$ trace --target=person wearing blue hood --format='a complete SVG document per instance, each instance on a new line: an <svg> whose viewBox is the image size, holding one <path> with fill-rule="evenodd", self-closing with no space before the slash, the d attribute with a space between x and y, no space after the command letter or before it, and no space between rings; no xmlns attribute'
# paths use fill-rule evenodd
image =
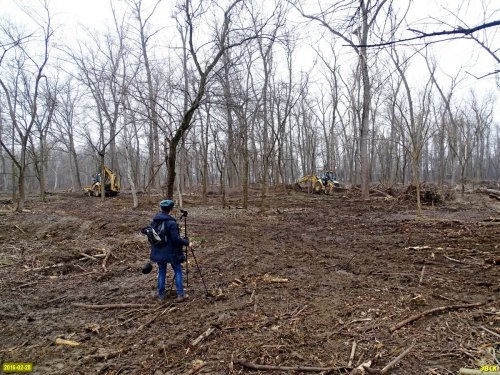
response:
<svg viewBox="0 0 500 375"><path fill-rule="evenodd" d="M161 211L152 219L154 223L164 222L162 234L167 239L166 243L159 245L151 245L151 250L150 261L158 263L158 279L157 298L162 302L165 297L165 286L167 270L167 264L170 263L173 269L178 302L184 301L186 297L183 286L183 276L182 263L185 259L182 249L183 245L192 248L192 243L186 238L181 238L179 232L179 228L174 217L169 214L174 206L174 201L168 199L160 201L160 207Z"/></svg>

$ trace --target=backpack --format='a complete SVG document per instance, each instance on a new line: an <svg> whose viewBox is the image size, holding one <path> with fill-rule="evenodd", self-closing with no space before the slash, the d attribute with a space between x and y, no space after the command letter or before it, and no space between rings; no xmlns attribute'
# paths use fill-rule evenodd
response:
<svg viewBox="0 0 500 375"><path fill-rule="evenodd" d="M168 241L168 237L166 233L165 223L166 221L163 220L159 221L154 221L149 225L143 228L140 232L146 235L149 243L156 246L165 246Z"/></svg>

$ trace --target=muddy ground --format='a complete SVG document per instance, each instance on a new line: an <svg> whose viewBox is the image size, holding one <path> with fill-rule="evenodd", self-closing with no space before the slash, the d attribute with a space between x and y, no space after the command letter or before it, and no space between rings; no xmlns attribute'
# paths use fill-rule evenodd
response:
<svg viewBox="0 0 500 375"><path fill-rule="evenodd" d="M154 300L156 274L142 275L141 269L149 255L147 242L140 232L157 210L158 197L149 205L143 195L139 209L131 209L131 197L126 193L104 200L72 193L51 195L47 204L29 199L25 213L13 214L7 198L0 207L0 362L32 362L36 374L300 374L289 367L308 366L320 373L349 373L351 369L371 359L370 368L380 370L406 349L411 349L387 374L457 374L460 367L477 368L485 364L494 365L500 352L500 266L493 263L500 255L500 203L482 194L473 193L438 206L425 206L419 219L411 202L374 197L365 202L354 194L339 193L333 196L320 196L292 191L271 196L269 210L261 214L257 194L251 199L249 210L238 209L238 198L235 194L229 201L230 208L221 208L219 196L211 195L208 205L201 205L198 195L184 196L189 236L196 241L195 254L203 281L190 252L188 301L179 305L171 298L161 305ZM394 326L412 316L439 307L447 308L400 326ZM257 370L247 367L248 363L283 367ZM196 339L206 331L208 335L196 344ZM203 280L211 296L206 296Z"/></svg>

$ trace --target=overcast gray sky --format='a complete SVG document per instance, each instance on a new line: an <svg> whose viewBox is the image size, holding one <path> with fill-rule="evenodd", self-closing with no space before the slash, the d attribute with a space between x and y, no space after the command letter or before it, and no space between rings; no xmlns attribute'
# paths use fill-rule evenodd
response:
<svg viewBox="0 0 500 375"><path fill-rule="evenodd" d="M494 76L477 80L473 76L481 76L498 69L493 58L476 43L464 40L455 40L433 44L429 49L436 58L441 73L440 78L444 86L450 79L445 75L454 76L460 71L463 78L460 89L463 94L474 88L480 94L491 92L498 94L498 89ZM469 26L474 26L483 22L485 18L492 20L500 18L500 0L420 0L413 0L406 22L412 27L426 32L439 31L445 27L438 23L442 21L449 23L448 29L459 24L456 15ZM57 38L67 43L83 37L82 26L91 29L102 30L112 23L109 0L49 0L51 12L55 15L54 20L60 27ZM164 39L179 38L173 28L172 11L173 0L164 0L153 20L154 24L159 27L168 26L162 35ZM0 0L0 7L4 16L16 22L23 22L26 16L19 11L15 0ZM423 58L415 57L412 61L412 78L415 85L420 84L427 71ZM296 58L297 65L301 65L301 70L307 70L313 59L312 53L302 53ZM497 27L486 31L495 48L500 48L500 32ZM40 0L21 0L19 4L36 7ZM313 23L308 26L309 35L319 35L310 31L319 26ZM347 57L352 53L350 47L340 47ZM114 0L114 4L119 8L124 6L124 0ZM396 0L394 4L405 7L407 0ZM500 106L497 105L496 116L497 122L500 117ZM153 4L153 0L143 0L144 5ZM309 44L317 44L313 36ZM331 43L327 34L324 43ZM414 35L406 30L406 36ZM169 45L170 41L165 40L164 44ZM157 43L163 43L158 38ZM485 34L479 34L482 38ZM305 51L309 48L304 46Z"/></svg>

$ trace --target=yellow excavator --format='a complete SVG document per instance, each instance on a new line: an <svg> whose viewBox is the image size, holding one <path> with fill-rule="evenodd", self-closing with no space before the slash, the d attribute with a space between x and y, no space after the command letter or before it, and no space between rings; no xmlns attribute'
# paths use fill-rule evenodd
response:
<svg viewBox="0 0 500 375"><path fill-rule="evenodd" d="M121 186L120 180L119 176L115 174L112 170L105 166L104 169L104 178L102 178L101 173L97 173L92 177L93 181L93 184L84 188L84 194L90 196L101 196L103 185L104 187L104 192L106 196L116 196L120 192Z"/></svg>
<svg viewBox="0 0 500 375"><path fill-rule="evenodd" d="M332 171L325 171L321 172L319 176L313 175L306 175L295 182L301 190L306 187L309 189L307 190L317 194L331 194L340 187L340 183L337 179L336 173Z"/></svg>

